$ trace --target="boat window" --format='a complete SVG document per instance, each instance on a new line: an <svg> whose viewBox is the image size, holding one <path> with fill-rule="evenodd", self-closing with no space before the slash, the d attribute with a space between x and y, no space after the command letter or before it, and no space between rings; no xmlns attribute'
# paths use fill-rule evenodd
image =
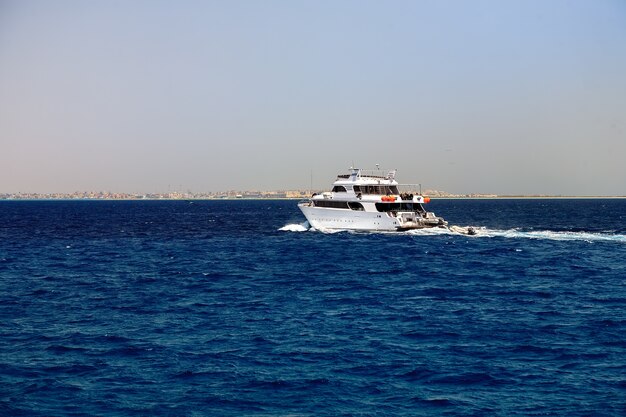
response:
<svg viewBox="0 0 626 417"><path fill-rule="evenodd" d="M357 193L367 194L386 195L398 195L399 193L397 186L393 185L394 186L382 185L354 185L354 192Z"/></svg>
<svg viewBox="0 0 626 417"><path fill-rule="evenodd" d="M396 211L400 210L400 203L376 203L375 206L378 212L381 212Z"/></svg>
<svg viewBox="0 0 626 417"><path fill-rule="evenodd" d="M357 202L348 202L348 205L350 209L358 211L364 211L364 208L362 204Z"/></svg>
<svg viewBox="0 0 626 417"><path fill-rule="evenodd" d="M343 186L342 186L336 185L338 186L334 186L332 190L334 192L346 192L346 188Z"/></svg>
<svg viewBox="0 0 626 417"><path fill-rule="evenodd" d="M314 205L317 207L338 208L336 209L348 209L348 203L345 201L322 200L314 200Z"/></svg>
<svg viewBox="0 0 626 417"><path fill-rule="evenodd" d="M382 202L374 204L378 212L398 211L410 211L422 213L425 211L422 205L418 203L395 203Z"/></svg>

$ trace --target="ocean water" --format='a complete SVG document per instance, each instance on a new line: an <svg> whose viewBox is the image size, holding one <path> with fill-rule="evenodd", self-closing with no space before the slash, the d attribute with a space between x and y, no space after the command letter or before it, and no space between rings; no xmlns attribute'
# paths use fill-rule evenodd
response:
<svg viewBox="0 0 626 417"><path fill-rule="evenodd" d="M626 416L626 200L590 200L434 200L428 207L455 225L478 227L479 236L465 236L440 230L387 233L324 232L309 230L294 201L136 201L0 202L0 416L546 416Z"/></svg>

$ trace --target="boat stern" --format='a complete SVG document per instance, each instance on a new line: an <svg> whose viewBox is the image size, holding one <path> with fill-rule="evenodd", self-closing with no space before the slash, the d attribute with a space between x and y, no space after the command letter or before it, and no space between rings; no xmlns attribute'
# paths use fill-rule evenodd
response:
<svg viewBox="0 0 626 417"><path fill-rule="evenodd" d="M404 212L396 214L396 218L398 223L397 230L406 230L427 228L440 227L447 227L448 223L447 221L431 212L428 212L421 216L413 212Z"/></svg>

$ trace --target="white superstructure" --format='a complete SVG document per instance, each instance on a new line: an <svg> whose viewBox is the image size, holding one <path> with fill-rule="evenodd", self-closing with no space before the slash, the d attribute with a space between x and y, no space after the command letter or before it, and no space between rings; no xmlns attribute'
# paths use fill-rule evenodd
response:
<svg viewBox="0 0 626 417"><path fill-rule="evenodd" d="M445 227L448 223L433 213L425 210L422 204L428 203L430 199L421 195L418 191L418 186L409 184L401 185L395 179L396 170L385 172L380 170L368 171L352 168L349 174L338 175L331 191L313 195L309 200L302 201L298 205L312 227L322 229L383 230L388 231L414 229L432 227Z"/></svg>

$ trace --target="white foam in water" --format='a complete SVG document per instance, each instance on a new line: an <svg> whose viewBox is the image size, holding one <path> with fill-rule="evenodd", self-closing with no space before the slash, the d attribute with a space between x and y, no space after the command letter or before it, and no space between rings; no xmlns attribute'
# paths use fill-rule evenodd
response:
<svg viewBox="0 0 626 417"><path fill-rule="evenodd" d="M433 227L431 228L415 229L407 231L405 233L413 235L459 235L460 233L450 230L446 228L438 227Z"/></svg>
<svg viewBox="0 0 626 417"><path fill-rule="evenodd" d="M313 227L306 221L300 224L289 224L284 226L277 230L280 230L278 231L298 232L313 231L317 231L321 233L330 234L348 231L344 229L331 229L323 228L317 229Z"/></svg>
<svg viewBox="0 0 626 417"><path fill-rule="evenodd" d="M452 230L438 227L419 229L415 229L404 232L411 235L426 236L449 235L457 235L466 236L472 238L491 238L495 237L537 239L561 241L611 242L626 243L626 235L620 234L581 232L552 231L548 230L536 231L521 231L517 229L502 230L496 229L490 229L483 227L474 227L476 235L469 236L463 232L459 232L459 230L467 230L467 227L454 227L453 225ZM318 229L312 228L306 220L303 224L288 224L278 230L283 231L296 232L313 231L330 234L346 231L341 229ZM395 234L396 232L388 232Z"/></svg>
<svg viewBox="0 0 626 417"><path fill-rule="evenodd" d="M476 236L493 237L520 238L539 239L563 241L580 241L595 242L599 241L606 242L611 242L626 243L626 235L620 234L597 233L585 232L575 232L553 231L546 230L540 231L520 231L516 229L504 230L481 229Z"/></svg>
<svg viewBox="0 0 626 417"><path fill-rule="evenodd" d="M299 224L289 224L284 226L277 230L279 230L279 231L300 232L308 231L310 228L308 221L303 222L305 223Z"/></svg>
<svg viewBox="0 0 626 417"><path fill-rule="evenodd" d="M431 236L440 235L457 235L466 236L472 238L491 238L495 237L537 239L563 241L609 242L626 243L626 235L621 234L582 232L550 231L551 230L531 231L521 231L517 229L501 230L482 227L473 227L477 234L469 236L464 232L468 227L452 227L452 229L435 227L435 228L416 229L405 232L412 235Z"/></svg>
<svg viewBox="0 0 626 417"><path fill-rule="evenodd" d="M534 231L521 231L517 229L501 230L482 227L474 227L476 234L468 237L487 237L491 238L496 237L538 239L564 241L611 242L626 243L626 235L620 234L581 232L553 231L548 230ZM420 229L409 231L408 233L420 235L455 235L464 234L457 231L444 228L433 228L431 229ZM466 227L461 227L460 230L468 229Z"/></svg>

